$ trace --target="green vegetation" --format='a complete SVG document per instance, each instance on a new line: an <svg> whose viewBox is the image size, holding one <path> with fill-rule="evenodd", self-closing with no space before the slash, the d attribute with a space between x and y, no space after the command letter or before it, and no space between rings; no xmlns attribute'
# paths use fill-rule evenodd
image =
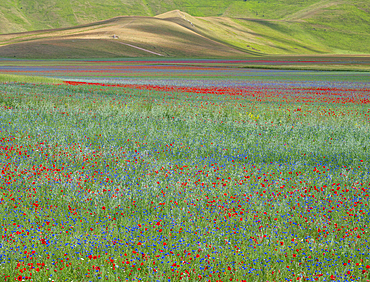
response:
<svg viewBox="0 0 370 282"><path fill-rule="evenodd" d="M10 74L6 74L0 73L0 83L18 82L19 83L62 83L62 80L54 78L43 77L39 76L16 75Z"/></svg>
<svg viewBox="0 0 370 282"><path fill-rule="evenodd" d="M0 35L0 57L33 58L104 58L157 56L139 49L123 45L121 41L170 57L243 57L247 55L282 54L368 54L370 43L370 3L363 1L308 0L299 2L287 0L260 1L248 0L209 1L203 0L175 1L171 2L155 0L140 1L135 0L123 5L120 0L107 0L103 6L96 1L84 2L78 0L72 3L59 0L37 2L9 0L0 4L0 33L27 31L36 31L27 33ZM111 41L113 33L119 35L119 40L115 42Z"/></svg>
<svg viewBox="0 0 370 282"><path fill-rule="evenodd" d="M271 81L263 84L257 82L247 92L233 88L205 91L192 85L182 90L160 91L148 88L132 88L79 85L0 84L0 160L2 164L0 183L1 244L0 275L2 281L148 281L246 281L250 282L285 281L294 277L296 281L365 281L370 278L369 233L369 176L370 158L368 144L370 129L368 100L363 100L368 89L358 88L352 81L350 93L343 88L339 97L340 84L314 90L303 87L271 87ZM321 84L309 77L316 87ZM285 86L288 78L279 81ZM346 80L352 76L344 73Z"/></svg>
<svg viewBox="0 0 370 282"><path fill-rule="evenodd" d="M127 15L153 16L176 9L186 12L194 16L214 16L245 17L265 19L305 19L312 18L317 23L331 21L330 12L345 16L343 23L344 28L348 29L348 24L357 25L359 14L369 14L369 2L364 0L360 1L345 0L340 2L333 0L305 0L301 1L287 0L188 0L163 1L159 0L108 0L103 3L98 0L85 1L81 0L72 1L62 0L42 0L38 1L32 0L5 0L0 3L0 32L4 33L73 26L107 19L118 16Z"/></svg>

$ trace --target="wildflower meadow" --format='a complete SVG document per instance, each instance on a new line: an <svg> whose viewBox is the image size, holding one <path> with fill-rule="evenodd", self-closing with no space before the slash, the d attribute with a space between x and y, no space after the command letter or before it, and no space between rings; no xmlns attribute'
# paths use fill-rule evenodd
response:
<svg viewBox="0 0 370 282"><path fill-rule="evenodd" d="M369 203L370 181L370 85L362 82L342 83L337 81L304 83L281 80L228 84L227 79L219 80L217 85L193 83L184 79L181 84L96 82L70 79L58 84L24 83L0 83L0 211L1 215L0 276L2 281L263 281L370 281Z"/></svg>

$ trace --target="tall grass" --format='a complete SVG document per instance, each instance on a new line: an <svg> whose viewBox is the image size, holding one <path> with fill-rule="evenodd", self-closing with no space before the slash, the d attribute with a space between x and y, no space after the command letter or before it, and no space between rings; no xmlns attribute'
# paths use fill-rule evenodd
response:
<svg viewBox="0 0 370 282"><path fill-rule="evenodd" d="M1 180L1 226L0 273L9 280L60 281L240 281L341 281L369 279L369 156L369 110L367 105L318 103L299 103L283 100L262 102L252 96L237 100L231 95L166 92L96 86L83 86L16 84L1 84L0 96L4 104L0 112Z"/></svg>

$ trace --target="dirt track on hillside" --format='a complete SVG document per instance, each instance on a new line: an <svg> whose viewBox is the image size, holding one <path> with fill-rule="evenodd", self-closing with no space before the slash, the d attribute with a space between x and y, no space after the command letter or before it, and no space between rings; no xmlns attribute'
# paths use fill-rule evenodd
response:
<svg viewBox="0 0 370 282"><path fill-rule="evenodd" d="M142 48L129 44L123 42L117 41L116 42L130 47L135 48L139 50L140 50L153 54L160 56L165 56L163 55L158 53Z"/></svg>

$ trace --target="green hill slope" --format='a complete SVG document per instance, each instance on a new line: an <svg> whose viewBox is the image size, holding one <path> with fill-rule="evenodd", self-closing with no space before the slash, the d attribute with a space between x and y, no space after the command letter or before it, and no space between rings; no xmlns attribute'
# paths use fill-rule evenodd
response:
<svg viewBox="0 0 370 282"><path fill-rule="evenodd" d="M77 58L92 57L152 56L156 53L166 56L175 57L242 57L246 55L284 54L370 54L370 1L352 0L245 0L208 0L106 0L104 5L98 4L99 0L34 0L4 0L0 4L0 47L0 57L56 58L73 57ZM132 16L121 16L109 19L106 18L123 14L136 14ZM184 11L177 10L167 11L174 6L181 7ZM119 40L112 40L112 34L119 35Z"/></svg>
<svg viewBox="0 0 370 282"><path fill-rule="evenodd" d="M194 16L204 17L213 16L242 17L267 19L304 20L310 20L316 23L326 23L335 17L337 20L344 19L343 25L357 25L359 19L369 22L370 1L366 0L248 0L107 0L103 1L97 0L1 0L0 5L0 33L6 33L26 31L74 26L125 15L153 16L173 10L178 9Z"/></svg>

